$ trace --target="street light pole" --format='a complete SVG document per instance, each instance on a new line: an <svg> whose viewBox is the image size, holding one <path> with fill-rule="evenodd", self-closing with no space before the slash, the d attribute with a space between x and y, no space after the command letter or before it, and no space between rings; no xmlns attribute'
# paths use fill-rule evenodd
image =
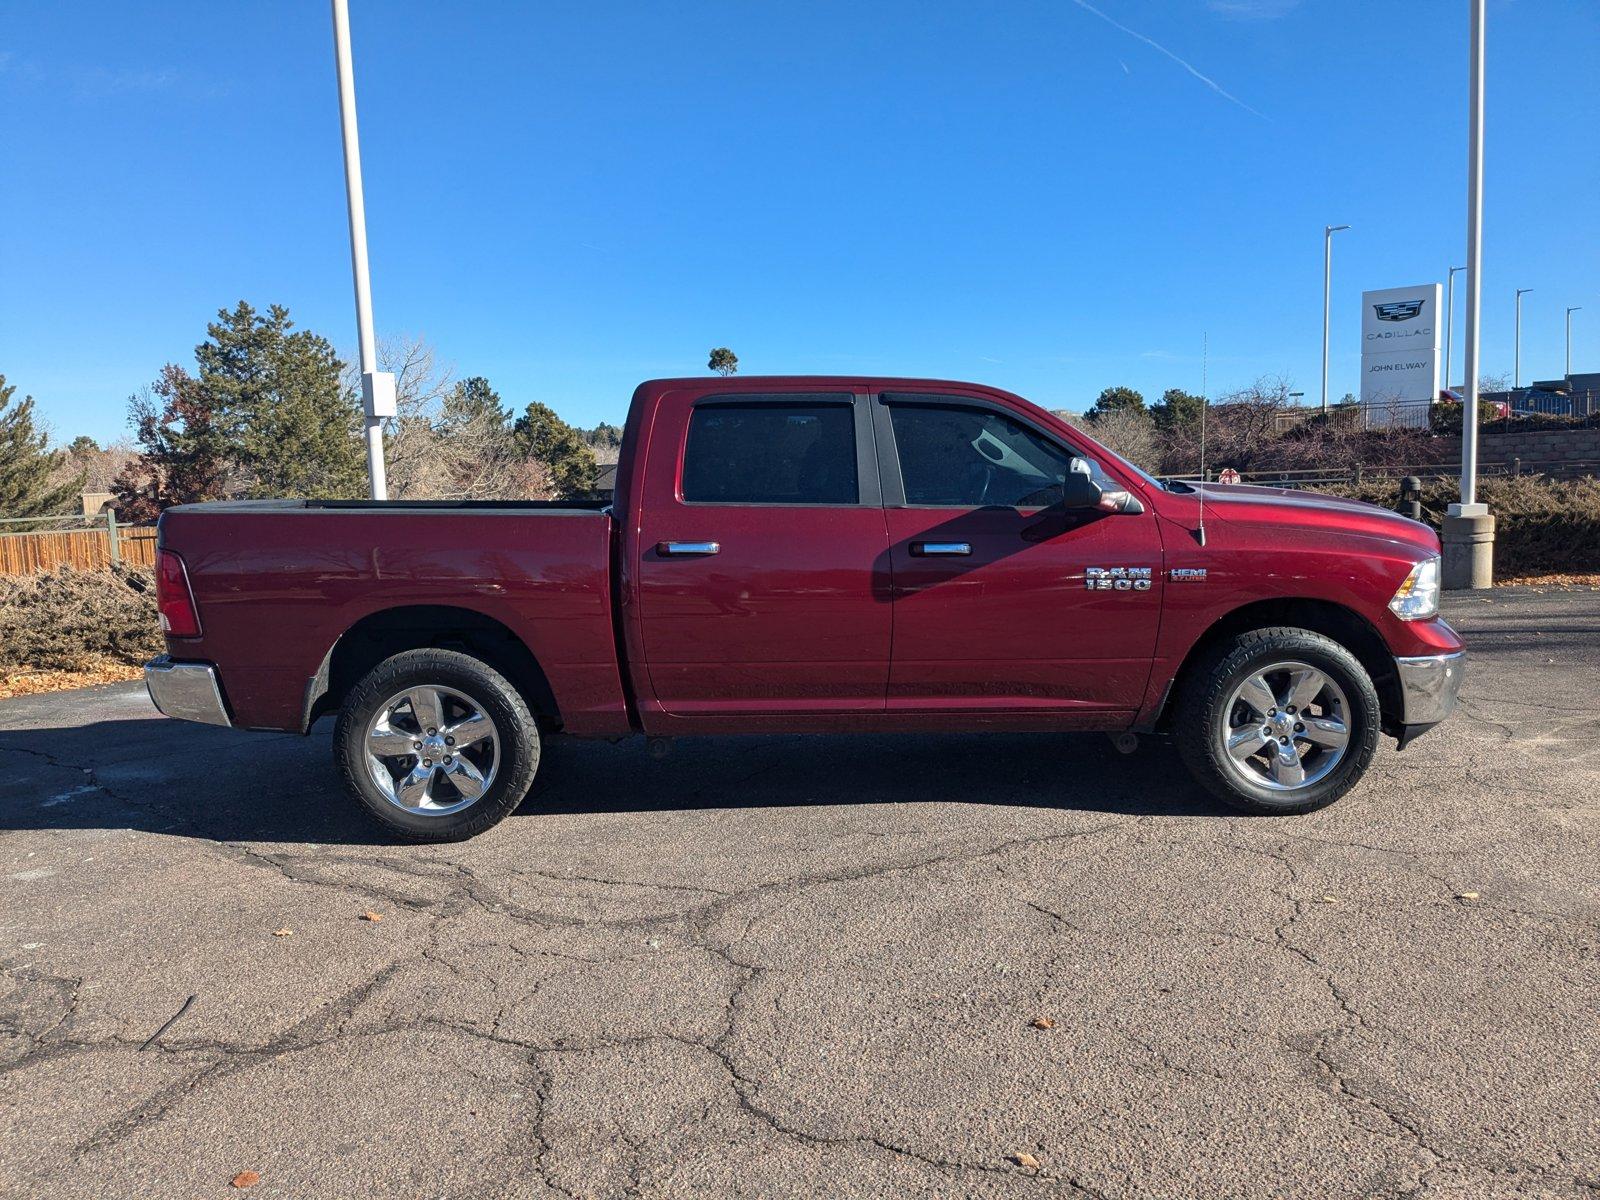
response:
<svg viewBox="0 0 1600 1200"><path fill-rule="evenodd" d="M394 376L377 371L362 181L347 0L332 0L332 7L352 263L358 331L370 491L374 500L387 500L387 491L383 447L382 418L395 415Z"/></svg>
<svg viewBox="0 0 1600 1200"><path fill-rule="evenodd" d="M1534 289L1528 288L1516 289L1515 300L1514 346L1514 389L1520 389L1520 341L1521 319L1522 295Z"/></svg>
<svg viewBox="0 0 1600 1200"><path fill-rule="evenodd" d="M1582 306L1570 306L1566 308L1565 323L1565 360L1564 377L1571 377L1571 343L1572 313L1581 310Z"/></svg>
<svg viewBox="0 0 1600 1200"><path fill-rule="evenodd" d="M1462 464L1459 502L1450 505L1443 522L1443 587L1480 589L1492 587L1495 522L1486 505L1476 502L1476 479L1478 441L1479 345L1481 307L1484 120L1485 0L1468 0L1470 12L1469 93L1469 145L1467 191L1467 283L1465 329L1464 395L1462 409Z"/></svg>
<svg viewBox="0 0 1600 1200"><path fill-rule="evenodd" d="M1329 340L1331 284L1331 237L1334 232L1350 229L1350 225L1325 225L1324 268L1324 304L1322 344L1321 408L1325 417L1329 409L1328 398Z"/></svg>
<svg viewBox="0 0 1600 1200"><path fill-rule="evenodd" d="M1445 343L1444 388L1449 388L1453 357L1454 293L1454 277L1456 273L1465 270L1465 266L1449 268L1447 294L1447 326Z"/></svg>

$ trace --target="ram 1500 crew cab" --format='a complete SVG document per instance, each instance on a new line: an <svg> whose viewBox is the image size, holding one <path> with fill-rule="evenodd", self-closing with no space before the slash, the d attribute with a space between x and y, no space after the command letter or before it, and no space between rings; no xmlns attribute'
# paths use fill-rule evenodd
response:
<svg viewBox="0 0 1600 1200"><path fill-rule="evenodd" d="M648 381L633 396L611 503L227 502L170 508L160 520L157 590L168 652L146 668L151 698L167 715L249 729L308 731L321 714L336 713L335 755L353 798L397 834L423 840L467 838L506 816L531 789L545 737L919 730L1131 731L1168 734L1201 785L1244 810L1296 813L1329 803L1357 784L1385 733L1403 746L1451 712L1463 674L1462 641L1438 615L1439 543L1428 527L1372 505L1257 487L1163 485L1051 414L995 388L926 379L735 378Z"/></svg>

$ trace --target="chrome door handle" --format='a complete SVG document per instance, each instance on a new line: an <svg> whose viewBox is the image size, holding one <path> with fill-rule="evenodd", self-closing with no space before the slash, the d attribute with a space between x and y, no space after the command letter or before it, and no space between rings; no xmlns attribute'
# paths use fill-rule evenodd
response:
<svg viewBox="0 0 1600 1200"><path fill-rule="evenodd" d="M964 542L913 542L910 547L910 551L913 556L935 557L952 556L970 556L972 552L970 543Z"/></svg>
<svg viewBox="0 0 1600 1200"><path fill-rule="evenodd" d="M671 541L661 541L656 544L657 553L666 557L680 556L684 557L717 555L720 551L720 544L714 541L677 542Z"/></svg>

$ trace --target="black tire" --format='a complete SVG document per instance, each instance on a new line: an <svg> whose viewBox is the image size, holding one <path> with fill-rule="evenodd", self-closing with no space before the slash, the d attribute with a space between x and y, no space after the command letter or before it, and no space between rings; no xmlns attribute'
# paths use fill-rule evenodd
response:
<svg viewBox="0 0 1600 1200"><path fill-rule="evenodd" d="M467 654L434 648L402 652L381 662L351 690L340 710L334 736L334 749L347 789L375 821L401 838L421 842L463 841L493 826L515 810L532 785L540 761L541 741L537 726L522 695L504 676L483 662ZM410 810L384 794L370 770L366 744L369 727L396 694L414 688L439 688L466 699L492 721L496 738L493 774L482 794L469 801L450 784L438 785L455 804L454 811ZM413 766L422 760L412 755Z"/></svg>
<svg viewBox="0 0 1600 1200"><path fill-rule="evenodd" d="M1326 636L1294 627L1269 627L1242 633L1215 646L1185 674L1177 699L1173 727L1177 749L1188 770L1205 789L1231 807L1250 813L1283 815L1308 812L1331 804L1356 784L1371 763L1380 734L1381 718L1378 696L1368 673L1349 650ZM1321 778L1288 789L1250 782L1253 771L1229 761L1226 743L1233 716L1251 709L1237 709L1231 701L1242 684L1269 666L1287 661L1306 664L1321 672L1342 691L1346 710L1342 722L1349 735L1342 754ZM1318 748L1307 745L1305 758Z"/></svg>

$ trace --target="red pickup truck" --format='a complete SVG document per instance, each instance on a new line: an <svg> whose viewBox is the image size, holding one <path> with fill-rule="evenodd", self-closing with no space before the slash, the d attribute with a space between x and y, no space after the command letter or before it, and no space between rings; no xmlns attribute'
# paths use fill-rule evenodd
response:
<svg viewBox="0 0 1600 1200"><path fill-rule="evenodd" d="M1267 488L1162 484L1054 416L1005 391L964 383L908 379L736 378L647 381L634 393L611 502L232 501L170 508L160 522L157 592L168 652L146 668L151 698L169 716L252 729L308 731L321 714L336 713L335 753L352 796L395 833L424 841L468 838L512 812L534 783L543 738L791 732L1030 730L1169 734L1201 785L1248 811L1301 812L1334 801L1362 777L1383 733L1404 745L1452 711L1463 674L1462 641L1438 615L1439 543L1430 528L1375 506Z"/></svg>

